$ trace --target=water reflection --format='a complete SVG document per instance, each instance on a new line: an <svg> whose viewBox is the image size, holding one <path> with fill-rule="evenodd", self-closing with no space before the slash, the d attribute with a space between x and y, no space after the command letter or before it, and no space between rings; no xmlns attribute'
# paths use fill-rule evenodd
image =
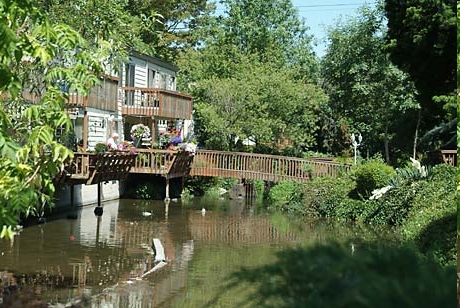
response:
<svg viewBox="0 0 460 308"><path fill-rule="evenodd" d="M235 263L243 263L252 258L263 260L257 253L262 252L269 255L284 245L298 244L306 240L315 241L318 235L313 226L303 224L299 227L281 216L270 217L253 206L241 201L216 200L210 201L199 200L185 207L178 203L172 203L167 206L161 201L117 200L104 203L104 214L100 217L93 215L94 207L87 207L78 211L78 219L74 220L59 217L44 224L25 228L11 243L0 239L0 270L1 288L16 286L29 286L45 301L52 304L65 304L85 298L85 307L171 307L177 299L186 298L190 289L194 288L205 280L216 285L215 278L233 268L224 269L230 258ZM155 265L151 247L153 238L159 238L164 247L168 266L151 273ZM207 210L204 216L201 210L204 206ZM252 251L249 247L256 248L257 252Z"/></svg>

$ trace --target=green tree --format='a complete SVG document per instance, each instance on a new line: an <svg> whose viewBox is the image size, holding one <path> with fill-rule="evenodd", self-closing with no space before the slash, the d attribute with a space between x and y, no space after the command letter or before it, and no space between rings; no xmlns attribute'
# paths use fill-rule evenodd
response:
<svg viewBox="0 0 460 308"><path fill-rule="evenodd" d="M289 1L280 0L262 1L224 1L228 11L224 15L209 19L195 34L201 38L201 44L195 48L187 48L180 60L182 88L193 95L195 103L198 138L209 147L224 149L242 148L241 140L250 137L257 141L256 151L268 152L277 151L280 143L286 142L293 147L296 154L304 150L315 146L315 133L317 129L317 114L327 98L319 88L309 82L316 80L317 60L311 49L311 38Z"/></svg>
<svg viewBox="0 0 460 308"><path fill-rule="evenodd" d="M93 54L101 59L101 61L113 65L115 69L125 60L129 50L149 50L149 42L145 42L142 37L148 34L158 40L162 34L154 27L161 24L161 20L162 16L158 14L153 10L146 12L139 12L135 15L130 14L129 6L130 4L129 0L96 1L74 0L75 1L57 0L40 0L37 4L52 23L63 23L73 28L85 39L93 50Z"/></svg>
<svg viewBox="0 0 460 308"><path fill-rule="evenodd" d="M385 30L382 13L379 9L373 10L363 7L359 16L339 23L329 31L329 45L325 56L322 61L322 74L326 91L330 97L329 109L325 109L326 119L331 118L337 120L325 122L326 126L324 140L334 140L336 136L326 135L344 129L336 127L345 124L345 129L351 132L361 132L365 137L365 143L368 150L374 153L379 152L383 147L386 160L389 163L391 150L390 145L398 136L395 128L404 114L409 115L410 122L415 124L415 116L418 105L415 101L415 90L409 77L391 63L384 49L384 40Z"/></svg>
<svg viewBox="0 0 460 308"><path fill-rule="evenodd" d="M149 16L153 12L158 12L162 18L160 22L152 24L152 27L144 27L140 32L140 37L146 46L147 53L157 56L168 61L175 62L180 55L184 48L197 46L202 39L199 35L194 35L211 16L215 9L215 5L206 0L196 0L192 1L186 0L149 0L145 1L127 0L126 11L133 16Z"/></svg>
<svg viewBox="0 0 460 308"><path fill-rule="evenodd" d="M66 25L58 24L52 25L29 0L20 0L16 1L0 0L0 30L1 36L0 55L0 128L0 224L3 228L0 237L12 236L12 226L16 225L20 216L41 212L45 206L52 206L53 202L55 176L60 173L67 159L72 158L72 152L56 141L55 132L56 128L71 129L71 122L68 115L64 110L64 102L67 95L66 89L83 93L97 82L97 74L101 68L88 54L86 44L79 34Z"/></svg>
<svg viewBox="0 0 460 308"><path fill-rule="evenodd" d="M312 78L317 72L317 59L314 55L312 48L312 36L307 33L309 29L299 17L298 12L293 6L291 0L272 0L268 1L252 0L226 0L221 2L227 9L226 14L219 21L225 31L224 36L225 42L235 46L237 51L244 54L257 54L261 63L276 63L281 67L294 67L299 70L299 76L306 78Z"/></svg>
<svg viewBox="0 0 460 308"><path fill-rule="evenodd" d="M436 1L424 0L410 0L406 1L390 0L385 0L385 13L388 20L387 46L393 62L403 70L409 73L414 82L419 93L419 100L421 105L420 128L422 134L437 126L445 126L431 132L437 134L436 142L431 147L455 147L455 115L456 104L454 95L456 84L455 62L456 48L456 5L454 0L440 0ZM442 134L447 122L451 122L450 134Z"/></svg>
<svg viewBox="0 0 460 308"><path fill-rule="evenodd" d="M318 127L318 119L316 115L321 106L325 104L327 99L323 92L316 86L303 83L294 79L295 72L280 69L246 59L246 63L241 62L233 67L234 75L230 78L211 78L198 81L195 86L196 100L195 107L197 111L196 115L200 129L199 135L208 147L231 150L242 146L242 140L249 138L253 139L257 145L255 151L260 152L277 151L282 143L287 140L291 141L290 145L297 154L315 146L315 139L314 135Z"/></svg>

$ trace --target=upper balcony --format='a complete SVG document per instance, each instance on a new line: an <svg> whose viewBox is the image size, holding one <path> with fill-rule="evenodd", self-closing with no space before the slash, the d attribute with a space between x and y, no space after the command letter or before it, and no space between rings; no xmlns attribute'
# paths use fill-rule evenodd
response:
<svg viewBox="0 0 460 308"><path fill-rule="evenodd" d="M147 116L152 116L171 119L181 118L182 119L191 119L192 113L192 97L186 94L169 90L154 88L126 87L122 87L119 98L122 102L122 115Z"/></svg>
<svg viewBox="0 0 460 308"><path fill-rule="evenodd" d="M117 109L118 78L111 76L106 75L101 79L100 83L95 86L89 91L87 97L75 92L73 93L69 93L68 99L66 103L69 108L73 108L78 107L83 108L88 107L92 108L105 110L110 111L116 111Z"/></svg>

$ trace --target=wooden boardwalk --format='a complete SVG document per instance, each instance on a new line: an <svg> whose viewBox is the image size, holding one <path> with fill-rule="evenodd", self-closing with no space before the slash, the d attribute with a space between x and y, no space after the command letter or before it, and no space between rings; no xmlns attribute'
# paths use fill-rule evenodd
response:
<svg viewBox="0 0 460 308"><path fill-rule="evenodd" d="M102 154L86 153L75 153L74 158L61 176L60 181L75 184L94 184L110 180L125 179L129 173L158 175L169 179L187 176L225 177L248 180L260 180L273 182L288 181L298 181L303 182L308 181L313 177L338 175L349 170L352 165L333 162L331 159L306 159L290 157L238 152L199 150L193 155L189 152L151 149L138 149L136 155L122 152L111 152Z"/></svg>
<svg viewBox="0 0 460 308"><path fill-rule="evenodd" d="M329 176L334 176L350 170L352 164L335 163L331 159L311 158L307 159L292 157L270 155L250 153L201 150L198 150L194 158L191 169L190 175L195 176L203 176L226 177L250 180L259 180L275 182L286 181L298 181L302 182L309 181L312 177Z"/></svg>

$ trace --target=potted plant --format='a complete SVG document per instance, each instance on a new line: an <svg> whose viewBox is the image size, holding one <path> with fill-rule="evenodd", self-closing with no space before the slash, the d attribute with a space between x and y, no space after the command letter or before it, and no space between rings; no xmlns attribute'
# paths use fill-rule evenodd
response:
<svg viewBox="0 0 460 308"><path fill-rule="evenodd" d="M139 124L133 125L130 132L131 134L131 138L133 139L134 145L135 147L139 147L143 138L150 138L150 131L149 127L141 123Z"/></svg>

